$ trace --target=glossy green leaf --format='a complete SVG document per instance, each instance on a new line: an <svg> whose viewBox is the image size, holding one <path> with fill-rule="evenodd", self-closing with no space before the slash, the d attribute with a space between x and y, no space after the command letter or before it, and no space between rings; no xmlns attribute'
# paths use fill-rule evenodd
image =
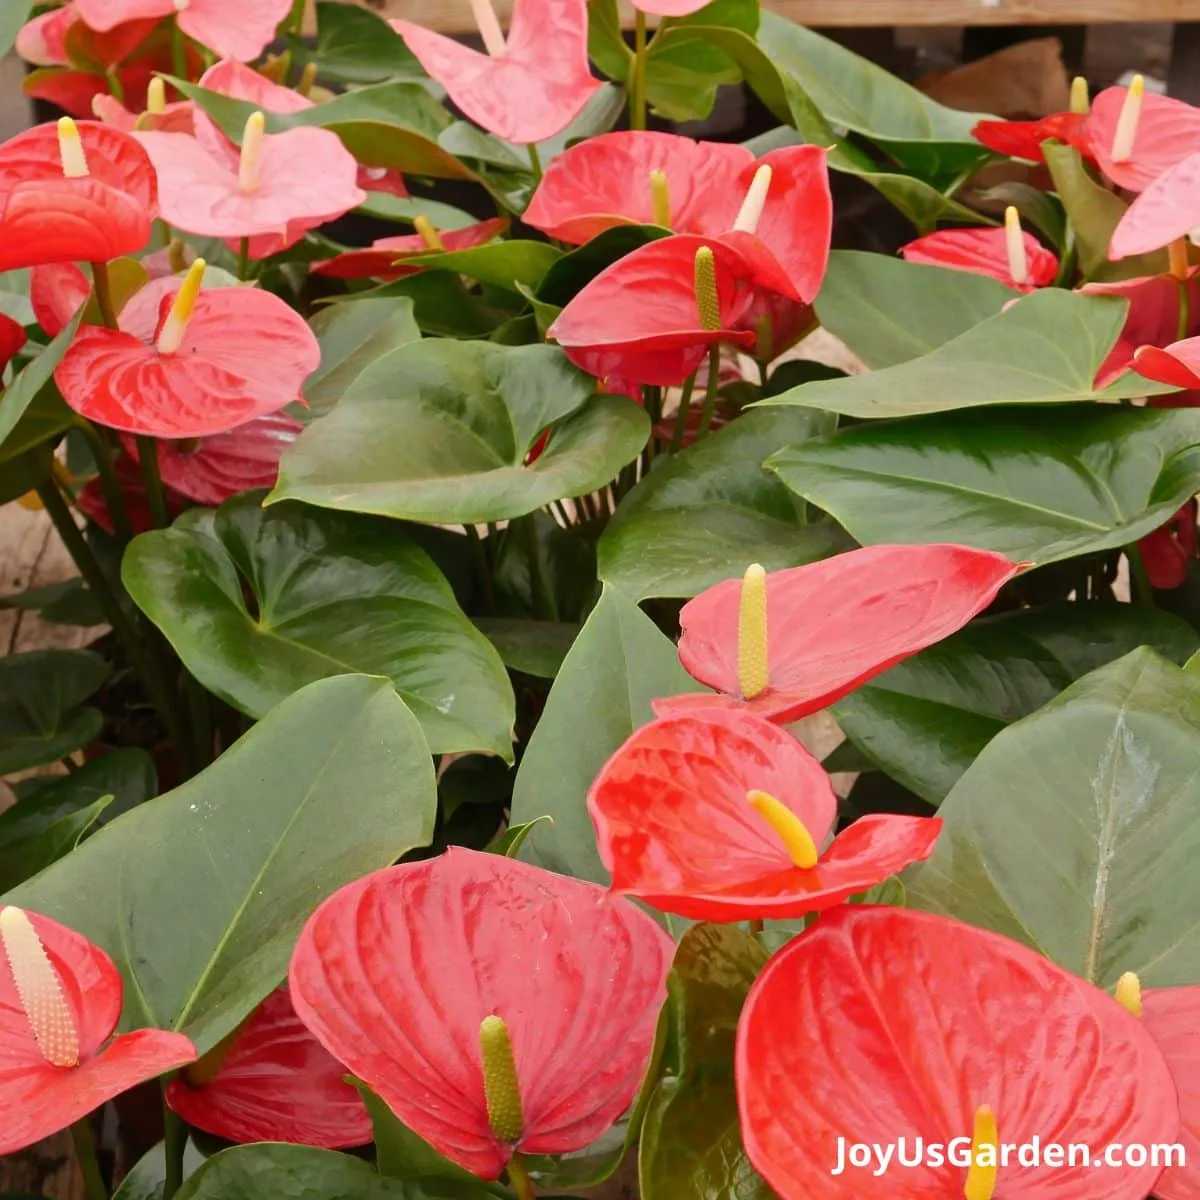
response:
<svg viewBox="0 0 1200 1200"><path fill-rule="evenodd" d="M589 539L589 526L560 527L547 512L536 512L510 523L500 541L494 571L497 613L535 617L540 624L580 623L594 603L598 593L594 543Z"/></svg>
<svg viewBox="0 0 1200 1200"><path fill-rule="evenodd" d="M1005 553L1015 560L1042 564L1128 544L1165 522L1200 486L1200 414L1193 410L1092 406L1047 406L1031 421L1021 409L984 409L848 428L826 439L789 447L768 463L792 489L831 514L862 544L951 541Z"/></svg>
<svg viewBox="0 0 1200 1200"><path fill-rule="evenodd" d="M582 246L573 249L564 255L550 268L536 292L537 299L546 304L563 307L588 283L609 266L649 242L667 236L668 231L652 226L620 225L603 232Z"/></svg>
<svg viewBox="0 0 1200 1200"><path fill-rule="evenodd" d="M54 624L89 626L104 624L106 619L95 597L78 576L58 583L34 588L28 588L21 592L0 598L0 609L17 609L37 612L42 620Z"/></svg>
<svg viewBox="0 0 1200 1200"><path fill-rule="evenodd" d="M104 796L83 805L71 807L43 803L41 796L20 802L0 815L0 889L8 890L25 881L72 851L112 802L112 796Z"/></svg>
<svg viewBox="0 0 1200 1200"><path fill-rule="evenodd" d="M486 847L487 852L503 855L512 858L517 857L522 847L539 824L546 823L552 826L554 822L551 816L545 814L524 824L512 825Z"/></svg>
<svg viewBox="0 0 1200 1200"><path fill-rule="evenodd" d="M1128 374L1100 392L1094 386L1095 376L1123 327L1129 304L1116 298L1087 296L1058 289L1045 289L1028 295L1011 307L978 324L920 358L855 377L806 385L762 402L767 405L796 404L863 418L899 417L988 405L1061 403L1073 401L1113 400L1169 393L1178 390Z"/></svg>
<svg viewBox="0 0 1200 1200"><path fill-rule="evenodd" d="M182 786L134 809L94 834L70 856L7 896L6 900L52 917L98 943L114 958L125 982L123 1028L153 1026L183 1031L204 1053L232 1031L283 978L298 931L316 906L337 888L393 861L432 837L436 800L432 759L417 722L386 680L349 676L316 682L287 698L211 766Z"/></svg>
<svg viewBox="0 0 1200 1200"><path fill-rule="evenodd" d="M388 522L289 504L262 510L257 492L228 500L219 510L193 509L170 528L141 535L126 550L121 576L130 595L172 643L191 672L215 695L256 718L316 678L359 672L388 677L418 719L434 753L481 750L509 757L514 700L500 657L458 608L452 589L427 555Z"/></svg>
<svg viewBox="0 0 1200 1200"><path fill-rule="evenodd" d="M566 623L509 618L477 618L474 623L496 649L506 666L515 671L540 678L553 679L580 630L578 625Z"/></svg>
<svg viewBox="0 0 1200 1200"><path fill-rule="evenodd" d="M144 1154L114 1192L111 1200L162 1200L165 1185L166 1167L163 1143L160 1142ZM183 1179L187 1180L204 1164L205 1158L189 1139L185 1149L183 1163Z"/></svg>
<svg viewBox="0 0 1200 1200"><path fill-rule="evenodd" d="M950 915L1028 943L1064 967L1107 989L1126 971L1135 971L1148 987L1193 984L1200 978L1200 874L1194 868L1200 849L1200 774L1195 770L1200 739L1200 681L1144 647L1085 677L1041 710L996 736L940 807L945 826L933 856L908 877L909 905Z"/></svg>
<svg viewBox="0 0 1200 1200"><path fill-rule="evenodd" d="M424 72L401 38L383 18L363 8L329 0L316 3L317 37L311 55L318 65L321 78L337 82L360 85L403 79L422 79Z"/></svg>
<svg viewBox="0 0 1200 1200"><path fill-rule="evenodd" d="M12 438L34 400L51 381L54 371L74 336L82 317L82 308L68 323L54 340L17 374L10 386L0 393L0 461L28 449L33 443L27 438Z"/></svg>
<svg viewBox="0 0 1200 1200"><path fill-rule="evenodd" d="M396 280L365 292L354 293L337 301L337 305L355 305L380 300L409 299L413 306L413 314L420 331L428 335L456 338L476 338L488 336L510 315L490 305L476 292L469 291L464 280L450 271L426 271Z"/></svg>
<svg viewBox="0 0 1200 1200"><path fill-rule="evenodd" d="M833 431L833 417L810 410L787 410L791 419L777 420L777 413L764 411L747 414L657 466L622 501L598 543L599 577L637 600L649 597L692 597L718 581L741 574L752 561L772 571L811 562L837 551L840 532L827 521L808 522L794 495L760 464L775 450L798 439Z"/></svg>
<svg viewBox="0 0 1200 1200"><path fill-rule="evenodd" d="M520 517L558 498L580 496L604 485L641 450L649 434L649 421L641 407L622 397L594 395L594 380L572 366L558 347L424 341L400 349L363 374L330 414L314 424L284 455L278 484L267 503L290 498L321 506L434 523L483 523ZM553 425L550 444L533 464L526 466L523 460L544 428Z"/></svg>
<svg viewBox="0 0 1200 1200"><path fill-rule="evenodd" d="M884 673L840 701L832 711L849 739L894 779L932 804L939 804L986 744L1007 725L1035 711L1080 677L1146 644L1179 664L1197 647L1200 637L1186 622L1155 609L1125 604L1075 603L1021 611L985 618Z"/></svg>
<svg viewBox="0 0 1200 1200"><path fill-rule="evenodd" d="M417 215L426 216L437 229L443 231L461 229L476 222L476 217L471 213L453 205L422 197L400 197L384 192L374 192L367 188L368 200L355 211L367 215L389 220L411 223ZM335 0L339 5L341 0Z"/></svg>
<svg viewBox="0 0 1200 1200"><path fill-rule="evenodd" d="M756 938L733 925L700 924L689 929L680 941L669 982L673 1055L668 1055L667 1072L650 1099L640 1144L639 1167L642 1200L769 1200L774 1194L749 1163L742 1146L734 1078L734 1048L738 1021L749 988L767 960L767 950Z"/></svg>
<svg viewBox="0 0 1200 1200"><path fill-rule="evenodd" d="M0 658L0 776L54 761L85 746L99 735L103 721L99 711L83 703L98 690L110 673L105 661L89 651L41 650Z"/></svg>
<svg viewBox="0 0 1200 1200"><path fill-rule="evenodd" d="M421 334L414 315L412 299L403 297L361 299L351 304L332 304L321 309L312 317L311 326L321 348L321 361L317 370L304 382L304 396L311 410L318 415L332 407L356 379L376 360L401 346L420 339Z"/></svg>
<svg viewBox="0 0 1200 1200"><path fill-rule="evenodd" d="M547 243L527 240L506 240L461 250L433 253L412 257L409 264L454 272L479 281L514 290L520 284L535 290L562 253Z"/></svg>
<svg viewBox="0 0 1200 1200"><path fill-rule="evenodd" d="M833 251L815 309L823 327L839 339L871 369L878 370L921 357L996 314L1020 293L987 276L858 251Z"/></svg>
<svg viewBox="0 0 1200 1200"><path fill-rule="evenodd" d="M543 713L522 758L514 789L511 820L520 825L547 813L554 818L554 827L544 827L528 844L522 857L554 871L600 882L608 882L595 847L595 834L586 810L586 795L597 773L621 743L652 717L651 699L700 689L679 664L674 646L630 600L608 584L559 670Z"/></svg>

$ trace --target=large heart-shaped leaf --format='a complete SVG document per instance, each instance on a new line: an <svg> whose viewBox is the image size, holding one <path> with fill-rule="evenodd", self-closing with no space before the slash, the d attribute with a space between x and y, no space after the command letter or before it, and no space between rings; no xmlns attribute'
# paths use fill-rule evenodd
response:
<svg viewBox="0 0 1200 1200"><path fill-rule="evenodd" d="M554 826L542 826L526 844L521 857L555 871L598 882L608 882L596 849L594 832L586 807L586 796L597 773L610 756L633 731L652 719L651 699L701 689L680 667L674 646L636 606L618 590L608 584L558 672L543 713L522 758L514 787L511 821L520 825L543 815L553 816Z"/></svg>
<svg viewBox="0 0 1200 1200"><path fill-rule="evenodd" d="M742 1145L733 1067L737 1023L750 986L767 961L768 952L758 939L734 926L700 924L686 931L676 953L669 984L672 1027L666 1073L651 1096L640 1143L639 1172L642 1200L675 1200L683 1195L693 1200L769 1200L774 1194L750 1164Z"/></svg>
<svg viewBox="0 0 1200 1200"><path fill-rule="evenodd" d="M1011 307L978 324L920 358L855 377L807 384L759 403L770 405L798 404L861 418L886 418L947 411L974 406L1124 399L1166 393L1176 390L1129 373L1101 392L1093 386L1096 375L1123 327L1129 304L1116 298L1088 296L1059 289L1045 289L1026 296Z"/></svg>
<svg viewBox="0 0 1200 1200"><path fill-rule="evenodd" d="M1165 522L1200 486L1200 414L1193 410L1094 406L1047 406L1031 422L1020 409L985 409L849 428L823 440L790 447L768 462L788 486L833 515L861 544L951 541L1004 553L1015 560L1045 563L1128 544Z"/></svg>
<svg viewBox="0 0 1200 1200"><path fill-rule="evenodd" d="M1127 970L1152 987L1200 983L1200 823L1195 819L1200 803L1200 681L1147 649L1140 649L1080 680L1043 709L996 736L947 797L939 812L946 825L931 860L913 871L908 886L909 905L944 913L1027 942L1066 968L1107 989Z"/></svg>
<svg viewBox="0 0 1200 1200"><path fill-rule="evenodd" d="M104 660L89 651L43 650L0 658L0 775L52 762L85 746L99 735L103 722L101 712L83 704L100 687L110 672Z"/></svg>
<svg viewBox="0 0 1200 1200"><path fill-rule="evenodd" d="M168 529L143 534L129 546L122 565L123 580L132 598L166 635L194 675L216 695L257 718L304 685L327 676L360 672L388 677L420 722L434 753L479 750L510 757L515 702L499 655L460 611L452 589L427 555L389 522L286 504L263 511L256 492L228 500L219 510L193 509Z"/></svg>
<svg viewBox="0 0 1200 1200"><path fill-rule="evenodd" d="M1180 664L1196 649L1200 636L1186 622L1155 609L1129 605L1080 603L1010 613L983 619L882 674L838 703L833 711L843 731L858 748L899 783L931 803L938 805L991 739L1013 721L1029 715L1083 675L1145 644Z"/></svg>
<svg viewBox="0 0 1200 1200"><path fill-rule="evenodd" d="M481 282L517 291L519 286L535 290L553 266L562 256L562 252L545 243L528 240L507 240L459 250L452 250L413 256L406 261L406 265L451 271Z"/></svg>
<svg viewBox="0 0 1200 1200"><path fill-rule="evenodd" d="M516 518L557 499L589 493L608 483L641 450L649 434L649 420L639 406L620 396L595 396L593 379L571 366L559 348L541 345L509 347L479 342L424 341L401 348L363 374L330 414L312 425L282 458L279 483L267 502L291 498L326 507L428 522L474 524ZM525 458L545 428L552 427L549 443L535 461L526 466Z"/></svg>
<svg viewBox="0 0 1200 1200"><path fill-rule="evenodd" d="M815 307L823 327L838 338L871 369L878 370L922 356L997 313L1020 294L988 276L907 261L881 254L855 251L833 251Z"/></svg>
<svg viewBox="0 0 1200 1200"><path fill-rule="evenodd" d="M399 79L422 79L424 72L401 38L384 19L361 7L323 0L315 5L317 28L316 44L311 51L313 59L319 64L321 77L330 81L360 85L378 83ZM297 42L302 49L309 50L302 42Z"/></svg>
<svg viewBox="0 0 1200 1200"><path fill-rule="evenodd" d="M811 410L787 410L794 420L778 422L769 411L750 413L662 463L622 500L598 545L599 577L637 600L652 596L692 597L709 586L744 571L749 562L759 562L770 571L798 565L832 554L838 547L837 531L827 522L810 523L786 487L760 464L782 445L833 429L833 418Z"/></svg>
<svg viewBox="0 0 1200 1200"><path fill-rule="evenodd" d="M5 898L10 902L48 915L95 941L113 957L125 981L123 1028L153 1026L183 1031L205 1052L230 1033L283 978L298 931L317 904L339 887L429 842L433 832L436 792L432 760L418 724L386 680L349 676L316 682L285 700L202 774L107 825L69 856Z"/></svg>

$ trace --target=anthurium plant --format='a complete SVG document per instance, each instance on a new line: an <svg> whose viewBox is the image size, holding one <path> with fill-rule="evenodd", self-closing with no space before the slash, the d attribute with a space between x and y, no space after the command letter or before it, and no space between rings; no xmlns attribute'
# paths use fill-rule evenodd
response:
<svg viewBox="0 0 1200 1200"><path fill-rule="evenodd" d="M97 633L89 648L0 658L0 766L16 800L0 814L0 1154L19 1154L69 1129L88 1200L524 1200L590 1194L661 1200L1196 1200L1200 1191L1200 576L1195 495L1200 491L1200 111L1143 88L1073 89L1070 111L1023 123L946 109L862 58L745 0L651 0L624 31L614 0L516 0L509 20L474 2L482 48L351 5L318 0L315 40L290 0L77 0L0 21L29 65L27 92L65 113L0 145L0 500L45 509L80 578L0 600ZM872 188L909 226L895 253L831 247L846 188ZM752 90L776 124L744 144L680 136L731 85ZM816 331L847 370L814 361Z"/></svg>

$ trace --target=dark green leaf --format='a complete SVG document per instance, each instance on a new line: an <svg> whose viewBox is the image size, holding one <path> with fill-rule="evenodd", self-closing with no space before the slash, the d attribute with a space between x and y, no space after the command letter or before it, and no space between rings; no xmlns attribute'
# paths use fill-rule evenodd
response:
<svg viewBox="0 0 1200 1200"><path fill-rule="evenodd" d="M123 562L122 579L135 602L161 628L196 678L217 696L257 718L304 685L327 676L359 672L387 676L416 715L434 753L482 750L509 757L514 701L500 657L459 609L451 588L430 559L389 522L290 505L261 509L257 492L228 500L218 511L197 509L186 514L170 529L143 534L130 545Z"/></svg>
<svg viewBox="0 0 1200 1200"><path fill-rule="evenodd" d="M520 517L556 499L589 493L606 484L645 445L650 423L640 407L623 397L594 395L594 380L572 367L558 347L424 341L400 349L363 374L330 414L314 424L283 456L278 485L267 502L291 498L322 506L433 523L483 523ZM536 461L526 467L524 458L544 428L553 425L550 443Z"/></svg>
<svg viewBox="0 0 1200 1200"><path fill-rule="evenodd" d="M151 1026L181 1030L205 1053L232 1031L283 978L298 932L315 907L337 888L397 859L432 836L436 798L432 761L419 726L387 681L347 675L312 684L284 701L211 766L178 788L138 807L94 834L70 856L5 898L51 917L98 943L113 957L125 981L123 1028Z"/></svg>
<svg viewBox="0 0 1200 1200"><path fill-rule="evenodd" d="M588 57L602 72L620 83L626 83L633 63L633 53L624 40L621 29L621 17L615 0L588 0Z"/></svg>
<svg viewBox="0 0 1200 1200"><path fill-rule="evenodd" d="M536 827L543 822L554 824L553 818L548 815L543 815L523 824L511 825L485 848L489 852L512 858L517 857L522 846Z"/></svg>
<svg viewBox="0 0 1200 1200"><path fill-rule="evenodd" d="M95 598L80 578L76 577L55 584L29 589L11 596L0 597L0 609L18 609L38 612L42 620L57 624L87 626L103 624L106 619Z"/></svg>
<svg viewBox="0 0 1200 1200"><path fill-rule="evenodd" d="M496 649L507 667L518 672L540 678L553 679L579 631L579 625L512 618L477 618L474 623Z"/></svg>
<svg viewBox="0 0 1200 1200"><path fill-rule="evenodd" d="M580 622L593 605L598 594L594 544L583 527L560 527L546 512L537 512L510 523L501 541L495 568L496 609L501 616L535 617L539 622Z"/></svg>
<svg viewBox="0 0 1200 1200"><path fill-rule="evenodd" d="M166 1168L163 1145L161 1141L144 1154L125 1178L112 1196L112 1200L162 1200L165 1184ZM204 1163L205 1159L190 1139L185 1149L183 1178L188 1180Z"/></svg>
<svg viewBox="0 0 1200 1200"><path fill-rule="evenodd" d="M649 242L667 236L667 231L651 226L621 225L605 231L582 246L568 252L549 269L536 292L537 299L543 303L563 307L588 283L609 266Z"/></svg>
<svg viewBox="0 0 1200 1200"><path fill-rule="evenodd" d="M457 338L488 337L508 315L488 304L484 298L468 290L460 276L447 271L426 271L340 299L338 305L354 305L380 300L409 299L413 306L413 313L420 330L429 335Z"/></svg>
<svg viewBox="0 0 1200 1200"><path fill-rule="evenodd" d="M0 461L28 449L32 443L26 437L9 440L36 397L51 380L54 371L74 336L83 314L82 307L53 341L16 375L11 385L0 394Z"/></svg>
<svg viewBox="0 0 1200 1200"><path fill-rule="evenodd" d="M401 38L385 20L366 9L351 5L323 0L316 4L317 36L312 58L319 64L321 78L343 83L358 84L379 83L399 79L422 79L424 72Z"/></svg>
<svg viewBox="0 0 1200 1200"><path fill-rule="evenodd" d="M551 268L561 258L561 252L546 243L524 240L508 240L466 249L415 256L410 261L411 265L451 271L479 281L514 290L520 284L535 290Z"/></svg>
<svg viewBox="0 0 1200 1200"><path fill-rule="evenodd" d="M1067 969L1104 988L1112 987L1123 972L1135 971L1147 987L1193 984L1200 978L1200 875L1194 867L1200 850L1200 777L1195 769L1200 738L1200 680L1142 648L1080 680L1043 709L996 736L948 796L939 813L946 824L933 857L908 877L909 904L990 928L1031 945Z"/></svg>
<svg viewBox="0 0 1200 1200"><path fill-rule="evenodd" d="M514 790L511 820L520 825L548 813L555 821L528 844L525 857L549 869L598 882L608 881L596 851L595 836L586 808L586 795L597 773L623 740L652 718L651 699L700 689L678 663L674 646L632 602L613 587L607 586L559 670L543 713L521 761Z"/></svg>

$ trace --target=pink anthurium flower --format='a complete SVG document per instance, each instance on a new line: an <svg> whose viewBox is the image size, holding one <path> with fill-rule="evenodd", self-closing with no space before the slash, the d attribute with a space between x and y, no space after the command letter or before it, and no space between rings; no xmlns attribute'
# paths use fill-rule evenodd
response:
<svg viewBox="0 0 1200 1200"><path fill-rule="evenodd" d="M837 802L827 775L796 739L773 723L751 713L714 710L655 720L634 733L611 757L589 791L588 808L596 830L600 859L611 872L613 890L640 898L657 909L694 919L720 922L770 918L793 918L830 907L874 886L931 853L942 825L939 819L876 814L858 819L822 850L837 815Z"/></svg>
<svg viewBox="0 0 1200 1200"><path fill-rule="evenodd" d="M365 1145L372 1140L372 1125L360 1093L346 1081L347 1070L328 1053L296 1015L286 987L270 994L233 1038L190 1067L168 1085L165 1094L167 1105L193 1126L236 1143L281 1142L336 1149Z"/></svg>
<svg viewBox="0 0 1200 1200"><path fill-rule="evenodd" d="M1200 1200L1200 1038L1196 1035L1200 1027L1200 986L1145 989L1140 994L1142 1021L1164 1058L1177 1087L1183 1128L1176 1141L1183 1146L1186 1162L1168 1167L1154 1185L1153 1191L1158 1200Z"/></svg>
<svg viewBox="0 0 1200 1200"><path fill-rule="evenodd" d="M191 134L195 133L195 115L200 109L191 101L166 102L165 86L160 76L151 79L147 89L146 110L137 115L111 95L98 95L91 101L94 116L103 123L128 133L147 130Z"/></svg>
<svg viewBox="0 0 1200 1200"><path fill-rule="evenodd" d="M1200 151L1181 159L1148 184L1122 217L1112 236L1108 258L1116 260L1160 249L1187 237L1200 223Z"/></svg>
<svg viewBox="0 0 1200 1200"><path fill-rule="evenodd" d="M539 143L564 131L603 84L590 74L587 49L588 21L586 0L515 0L509 33L506 39L488 0L472 0L472 6L486 50L482 53L404 19L390 22L430 76L445 87L451 101L470 119L491 133L517 144Z"/></svg>
<svg viewBox="0 0 1200 1200"><path fill-rule="evenodd" d="M198 1053L189 1039L178 1033L144 1028L111 1038L121 1012L123 990L120 974L106 953L83 937L46 917L11 906L0 907L0 1093L4 1096L5 1118L0 1125L0 1156L14 1153L72 1125L126 1090L194 1061Z"/></svg>
<svg viewBox="0 0 1200 1200"><path fill-rule="evenodd" d="M377 239L369 248L346 251L328 260L312 264L311 273L341 279L377 278L391 280L421 272L422 266L406 266L404 260L433 252L461 250L488 243L507 229L509 222L504 218L494 218L455 230L436 231L426 218L418 217L416 223L419 231L413 234Z"/></svg>
<svg viewBox="0 0 1200 1200"><path fill-rule="evenodd" d="M1141 192L1166 171L1190 155L1200 152L1200 110L1184 102L1144 90L1144 80L1138 75L1128 89L1116 87L1107 89L1096 96L1087 123L1086 132L1101 171L1112 182L1129 191Z"/></svg>
<svg viewBox="0 0 1200 1200"><path fill-rule="evenodd" d="M1016 209L1010 207L1006 215L1006 226L1002 228L959 229L938 231L919 238L902 247L901 252L905 260L987 275L1024 292L1051 285L1057 276L1059 264L1056 256L1040 244L1031 234L1022 231Z"/></svg>
<svg viewBox="0 0 1200 1200"><path fill-rule="evenodd" d="M1145 1200L1162 1169L1148 1152L1139 1160L1103 1161L1110 1146L1169 1146L1179 1137L1180 1105L1167 1063L1147 1028L1107 994L1016 941L942 916L899 908L849 905L827 913L773 957L751 988L738 1024L735 1069L741 1132L749 1159L781 1200L864 1200ZM852 1158L846 1147L861 1143L912 1155L921 1142L942 1147L941 1161L921 1152L915 1165L901 1165L894 1154L883 1173ZM1001 1147L1033 1144L1062 1146L1062 1158L1002 1154ZM1093 1169L1083 1171L1067 1147L1086 1146Z"/></svg>
<svg viewBox="0 0 1200 1200"><path fill-rule="evenodd" d="M154 170L146 153L133 137L91 121L77 124L68 117L56 123L37 126L0 145L0 270L68 261L102 262L141 250L149 240L151 223L157 212L157 188Z"/></svg>
<svg viewBox="0 0 1200 1200"><path fill-rule="evenodd" d="M274 38L278 26L291 10L291 0L255 0L248 4L240 0L75 0L76 12L91 29L104 31L129 20L175 16L183 33L225 58L247 61L255 59Z"/></svg>
<svg viewBox="0 0 1200 1200"><path fill-rule="evenodd" d="M149 132L137 135L155 165L164 199L163 217L170 225L190 233L225 238L251 238L251 256L264 257L294 244L309 230L336 218L365 201L366 197L356 184L357 164L335 133L312 127L293 128L277 135L266 134L264 113L256 112L248 119L241 149L179 134Z"/></svg>
<svg viewBox="0 0 1200 1200"><path fill-rule="evenodd" d="M807 565L768 574L755 563L742 578L719 583L683 605L679 657L688 674L720 693L720 697L687 695L654 702L659 715L709 707L743 707L783 724L832 704L877 674L958 630L991 603L1002 586L1023 568L999 554L957 545L873 545Z"/></svg>
<svg viewBox="0 0 1200 1200"><path fill-rule="evenodd" d="M288 974L292 1001L299 1016L330 1053L381 1097L403 1122L446 1157L483 1179L496 1179L516 1153L556 1154L584 1148L605 1132L631 1103L647 1067L674 948L672 940L645 912L599 887L500 856L453 847L437 858L384 869L338 891L315 912L300 935Z"/></svg>
<svg viewBox="0 0 1200 1200"><path fill-rule="evenodd" d="M161 441L158 445L158 464L163 483L182 496L203 505L214 506L243 491L275 486L281 455L299 436L305 426L282 412L266 413L224 432L188 441ZM135 438L122 436L122 447L135 462L138 457Z"/></svg>
<svg viewBox="0 0 1200 1200"><path fill-rule="evenodd" d="M126 303L119 316L119 330L83 325L56 369L54 378L67 404L90 420L124 432L174 439L201 438L222 433L299 400L302 381L320 364L317 340L300 316L280 299L259 289L241 287L201 290L205 261L197 258L184 280L172 277L152 281Z"/></svg>
<svg viewBox="0 0 1200 1200"><path fill-rule="evenodd" d="M72 4L67 4L57 8L53 8L27 21L18 32L14 44L17 54L26 62L35 66L69 66L71 62L66 46L66 36L79 19Z"/></svg>

